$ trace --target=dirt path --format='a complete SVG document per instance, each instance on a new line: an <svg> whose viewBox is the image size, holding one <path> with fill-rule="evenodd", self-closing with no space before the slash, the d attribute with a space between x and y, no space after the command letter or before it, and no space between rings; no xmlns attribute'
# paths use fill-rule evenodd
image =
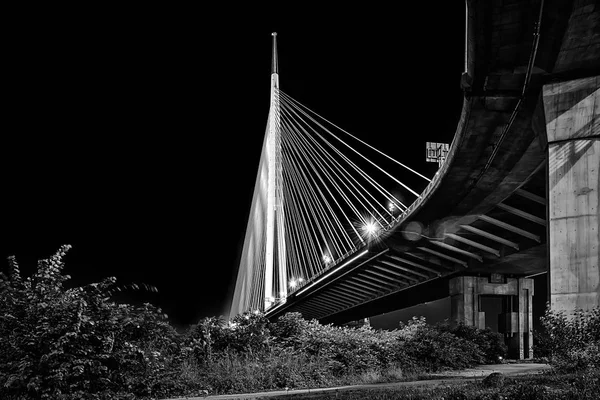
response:
<svg viewBox="0 0 600 400"><path fill-rule="evenodd" d="M449 371L431 375L432 379L403 382L371 384L355 385L325 388L303 389L285 391L285 390L243 394L220 395L201 397L191 397L167 399L165 400L181 400L179 399L193 400L258 399L279 396L315 393L337 392L335 391L369 389L408 386L417 386L422 385L435 386L448 383L454 380L459 380L463 381L480 379L494 372L499 372L505 375L522 375L539 373L550 368L547 364L526 363L518 364L508 364L483 365L473 368L456 371Z"/></svg>

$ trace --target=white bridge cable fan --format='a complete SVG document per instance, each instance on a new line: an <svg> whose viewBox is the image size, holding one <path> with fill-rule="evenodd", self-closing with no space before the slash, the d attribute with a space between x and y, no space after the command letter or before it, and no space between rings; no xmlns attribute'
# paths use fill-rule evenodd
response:
<svg viewBox="0 0 600 400"><path fill-rule="evenodd" d="M419 197L419 193L398 178L413 173L420 183L429 179L327 120L275 87L272 93L271 107L242 252L231 312L235 314L252 310L266 310L286 302L286 298L347 258L394 224L402 213Z"/></svg>
<svg viewBox="0 0 600 400"><path fill-rule="evenodd" d="M278 89L280 111L281 165L283 173L283 185L288 268L288 282L292 293L339 262L382 231L390 227L398 216L407 209L410 204L419 197L418 193L396 177L409 171L425 180L429 179L337 126ZM400 168L388 172L378 165L383 160Z"/></svg>

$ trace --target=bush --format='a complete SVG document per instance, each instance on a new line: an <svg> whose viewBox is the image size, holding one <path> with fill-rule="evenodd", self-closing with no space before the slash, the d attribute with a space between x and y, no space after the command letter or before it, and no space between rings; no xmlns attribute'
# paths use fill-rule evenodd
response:
<svg viewBox="0 0 600 400"><path fill-rule="evenodd" d="M587 311L577 310L572 314L568 316L563 312L556 312L547 307L545 314L541 319L544 330L546 334L545 339L550 355L550 362L556 368L564 372L600 368L600 306Z"/></svg>
<svg viewBox="0 0 600 400"><path fill-rule="evenodd" d="M299 312L289 312L278 318L276 322L272 323L269 328L273 336L273 339L279 344L288 347L298 348L301 343L301 339L302 335L309 327L308 321L304 320Z"/></svg>
<svg viewBox="0 0 600 400"><path fill-rule="evenodd" d="M70 276L61 274L64 266L62 259L71 246L62 246L59 251L48 259L39 261L37 271L29 278L22 280L18 264L13 257L9 258L9 276L0 273L0 353L3 357L0 363L0 397L24 394L37 398L66 398L83 394L89 398L100 398L108 393L124 392L139 395L162 394L170 389L165 379L173 375L171 366L179 363L179 337L159 309L147 304L136 306L115 303L109 300L113 290L117 289L115 278L108 278L99 283L68 289L63 286Z"/></svg>
<svg viewBox="0 0 600 400"><path fill-rule="evenodd" d="M473 343L477 345L482 354L476 362L480 364L488 364L499 363L502 358L505 358L508 350L504 342L502 334L493 331L489 328L483 329L479 329L472 326L468 326L463 323L455 324L450 324L446 322L436 325L442 331L450 333L460 338Z"/></svg>
<svg viewBox="0 0 600 400"><path fill-rule="evenodd" d="M70 399L149 398L204 394L203 390L219 393L228 393L396 380L427 371L469 367L477 363L494 361L505 351L496 334L466 326L428 325L424 318L416 318L392 331L378 331L366 326L358 328L338 327L305 320L297 313L285 314L275 322L269 322L261 312L240 314L228 322L218 317L205 318L182 334L173 329L160 309L149 304L137 306L110 301L112 294L124 286L116 286L116 278L107 278L98 283L67 289L64 284L70 277L63 274L63 258L71 246L64 246L48 259L39 261L37 271L24 280L14 257L9 258L9 275L0 275L0 398L18 398L22 396L45 399ZM555 347L561 335L577 336L571 347L587 365L597 365L591 353L598 341L598 314L571 322L556 316L548 316ZM566 357L555 351L556 360ZM139 289L134 283L127 288Z"/></svg>
<svg viewBox="0 0 600 400"><path fill-rule="evenodd" d="M402 356L407 357L409 362L405 367L428 372L450 369L466 368L479 363L483 358L483 353L476 343L459 337L436 326L426 325L424 318L411 320L407 325L403 325L398 338ZM402 362L407 360L398 360Z"/></svg>

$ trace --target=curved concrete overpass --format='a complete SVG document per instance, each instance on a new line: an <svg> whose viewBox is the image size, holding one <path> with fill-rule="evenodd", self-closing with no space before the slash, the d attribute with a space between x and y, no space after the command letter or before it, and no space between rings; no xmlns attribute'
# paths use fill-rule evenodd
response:
<svg viewBox="0 0 600 400"><path fill-rule="evenodd" d="M549 195L553 191L548 186L560 171L570 170L580 159L590 163L589 153L598 154L598 90L597 72L600 68L600 8L593 0L553 1L468 1L465 70L460 83L464 91L462 112L447 159L420 197L404 215L400 215L379 238L340 261L289 295L286 302L268 310L267 316L274 318L287 311L300 311L305 317L340 323L445 297L449 295L449 280L461 276L489 277L497 273L504 282L545 272L548 268ZM577 148L566 157L549 160L551 134L547 130L551 120L573 112L571 105L579 107L593 108L588 123L576 132L580 140ZM587 178L595 180L595 205L598 197L597 170ZM561 103L562 110L552 117L553 103Z"/></svg>

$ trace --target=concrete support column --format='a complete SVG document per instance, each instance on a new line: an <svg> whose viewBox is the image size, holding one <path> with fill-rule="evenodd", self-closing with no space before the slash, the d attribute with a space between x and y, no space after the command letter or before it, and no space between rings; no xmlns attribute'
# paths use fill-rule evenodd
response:
<svg viewBox="0 0 600 400"><path fill-rule="evenodd" d="M481 315L479 308L479 298L477 281L478 277L462 276L451 279L449 283L449 293L451 297L451 321L456 322L461 322L469 326L476 326L481 329L485 329L485 315Z"/></svg>
<svg viewBox="0 0 600 400"><path fill-rule="evenodd" d="M518 281L518 313L519 325L518 329L519 341L518 340L519 356L520 359L529 359L533 358L533 311L532 298L534 294L534 284L532 279L519 278Z"/></svg>
<svg viewBox="0 0 600 400"><path fill-rule="evenodd" d="M509 348L509 357L523 359L533 358L533 308L534 280L525 278L511 278L503 279L499 282L486 277L478 277L462 276L453 278L449 281L449 293L451 297L451 322L462 323L469 326L475 326L481 329L485 329L485 312L481 311L480 302L481 296L492 296L496 297L503 296L506 300L508 305L502 313L498 315L500 322L499 332L504 334L506 344Z"/></svg>
<svg viewBox="0 0 600 400"><path fill-rule="evenodd" d="M548 176L549 276L549 285L551 309L569 314L576 309L588 309L600 306L599 266L600 252L599 206L600 132L600 77L596 76L571 81L548 84L543 87L543 107L548 149Z"/></svg>

